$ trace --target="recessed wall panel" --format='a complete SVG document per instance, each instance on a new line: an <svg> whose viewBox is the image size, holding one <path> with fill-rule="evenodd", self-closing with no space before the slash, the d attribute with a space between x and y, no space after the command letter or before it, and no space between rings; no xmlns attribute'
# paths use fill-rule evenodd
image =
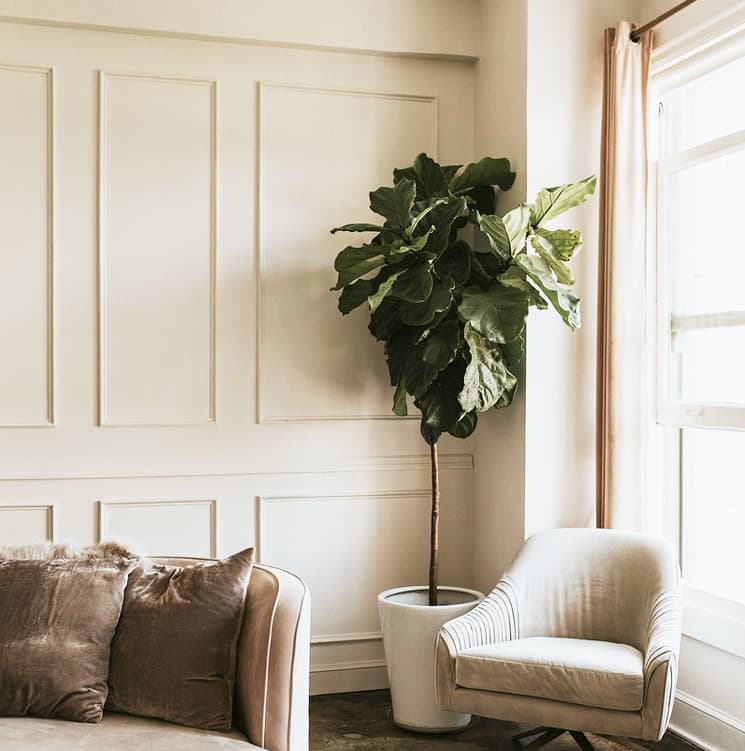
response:
<svg viewBox="0 0 745 751"><path fill-rule="evenodd" d="M430 97L380 94L334 89L306 88L271 84L262 86L260 140L261 197L261 257L259 331L259 409L261 421L389 417L392 399L381 346L367 332L368 312L362 307L343 320L336 307L338 294L328 292L335 282L334 257L346 244L361 244L368 235L329 235L329 228L349 222L375 220L366 200L369 191L379 185L392 185L392 168L410 163L418 152L437 153L436 100Z"/></svg>
<svg viewBox="0 0 745 751"><path fill-rule="evenodd" d="M99 541L116 540L132 546L136 552L147 555L214 557L216 549L216 500L151 500L145 501L99 501Z"/></svg>
<svg viewBox="0 0 745 751"><path fill-rule="evenodd" d="M0 505L0 545L18 545L44 543L53 539L53 507L49 505Z"/></svg>
<svg viewBox="0 0 745 751"><path fill-rule="evenodd" d="M49 425L53 423L52 322L53 150L52 74L50 69L0 64L0 232L0 350L3 362L0 372L0 427Z"/></svg>
<svg viewBox="0 0 745 751"><path fill-rule="evenodd" d="M204 423L214 421L215 255L215 84L207 81L102 73L100 79L99 247L99 418L103 425L150 425Z"/></svg>
<svg viewBox="0 0 745 751"><path fill-rule="evenodd" d="M314 643L376 640L380 630L376 601L379 592L392 587L423 582L428 560L428 513L429 497L427 492L398 492L361 495L259 498L261 560L295 572L307 582L312 598L312 639ZM314 534L308 530L323 530Z"/></svg>

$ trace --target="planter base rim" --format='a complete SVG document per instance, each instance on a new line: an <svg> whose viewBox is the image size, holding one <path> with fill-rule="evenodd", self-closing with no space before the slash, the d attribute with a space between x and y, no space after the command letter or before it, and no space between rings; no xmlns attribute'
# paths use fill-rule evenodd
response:
<svg viewBox="0 0 745 751"><path fill-rule="evenodd" d="M398 727L409 732L431 735L434 734L452 734L462 732L474 726L479 719L471 715L468 720L464 725L440 727L425 727L405 724L394 719L393 724Z"/></svg>

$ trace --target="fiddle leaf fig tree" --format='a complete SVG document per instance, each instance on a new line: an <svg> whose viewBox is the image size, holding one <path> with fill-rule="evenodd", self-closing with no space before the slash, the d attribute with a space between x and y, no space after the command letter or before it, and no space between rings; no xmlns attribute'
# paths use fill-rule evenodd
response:
<svg viewBox="0 0 745 751"><path fill-rule="evenodd" d="M476 429L479 413L510 406L519 384L512 368L524 357L526 317L530 308L553 308L572 331L580 326L579 300L570 287L574 282L568 264L583 243L578 230L549 228L544 225L587 199L596 189L594 175L578 182L541 190L532 204L523 204L503 215L496 213L498 192L510 189L516 177L507 159L488 157L470 165L441 165L422 152L409 167L393 170L393 187L383 186L369 193L371 210L382 218L376 223L356 223L334 228L330 232L363 233L373 238L362 244L345 247L336 257L338 308L344 316L366 302L370 312L369 332L384 345L393 393L393 413L405 417L410 399L421 414L420 432L430 447L432 474L432 506L429 593L429 604L437 605L437 576L439 543L439 483L437 443L442 433L465 439Z"/></svg>

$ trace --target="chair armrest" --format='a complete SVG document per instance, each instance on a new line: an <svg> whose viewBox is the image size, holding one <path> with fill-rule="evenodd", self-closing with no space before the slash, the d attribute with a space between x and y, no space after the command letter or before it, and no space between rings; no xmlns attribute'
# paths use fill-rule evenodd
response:
<svg viewBox="0 0 745 751"><path fill-rule="evenodd" d="M644 674L644 703L642 709L642 738L652 740L660 740L669 723L673 706L677 681L678 663L681 635L681 603L679 593L662 593L656 600L651 610L643 670Z"/></svg>
<svg viewBox="0 0 745 751"><path fill-rule="evenodd" d="M306 586L297 576L277 568L256 564L253 569L248 588L244 621L239 641L237 661L235 724L246 733L250 742L269 751L308 751L308 729L310 630L310 597Z"/></svg>
<svg viewBox="0 0 745 751"><path fill-rule="evenodd" d="M435 647L436 696L441 706L446 709L451 709L450 698L455 688L455 660L458 653L473 647L516 639L519 634L519 624L517 598L510 580L503 578L486 597L477 606L467 613L445 623L439 632Z"/></svg>

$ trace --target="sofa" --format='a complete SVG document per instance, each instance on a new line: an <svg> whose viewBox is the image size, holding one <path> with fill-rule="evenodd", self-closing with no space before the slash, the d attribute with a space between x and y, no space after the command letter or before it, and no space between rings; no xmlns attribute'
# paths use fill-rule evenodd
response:
<svg viewBox="0 0 745 751"><path fill-rule="evenodd" d="M130 751L210 751L308 751L308 731L310 597L305 584L295 575L271 566L255 563L249 582L243 623L238 645L233 727L230 733L205 731L157 720L106 712L102 721L97 724L25 717L0 717L0 750L5 751ZM185 566L204 560L189 558L154 558L158 563Z"/></svg>

